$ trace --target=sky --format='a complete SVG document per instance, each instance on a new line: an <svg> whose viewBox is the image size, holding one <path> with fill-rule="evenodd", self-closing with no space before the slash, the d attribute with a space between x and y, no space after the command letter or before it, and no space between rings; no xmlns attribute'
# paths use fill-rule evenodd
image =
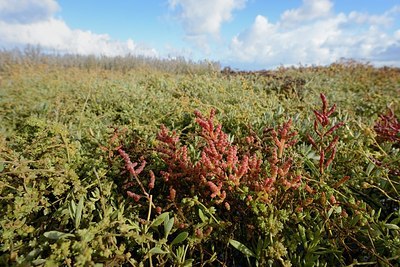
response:
<svg viewBox="0 0 400 267"><path fill-rule="evenodd" d="M24 48L28 45L40 46L44 52L89 55L122 56L127 54L162 58L184 57L189 60L208 60L220 62L222 67L229 66L234 69L254 70L259 69L270 69L282 66L290 66L327 65L343 59L352 59L378 65L400 66L400 0L282 0L278 1L264 0L86 0L0 0L0 49Z"/></svg>

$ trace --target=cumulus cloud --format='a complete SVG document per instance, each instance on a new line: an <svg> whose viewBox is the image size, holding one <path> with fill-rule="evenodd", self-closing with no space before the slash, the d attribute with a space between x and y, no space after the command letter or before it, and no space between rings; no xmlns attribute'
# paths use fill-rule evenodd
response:
<svg viewBox="0 0 400 267"><path fill-rule="evenodd" d="M53 0L20 0L16 1L2 0L0 3L0 16L1 20L10 23L30 23L48 19L55 13L59 10L58 4Z"/></svg>
<svg viewBox="0 0 400 267"><path fill-rule="evenodd" d="M285 23L290 23L303 22L325 17L331 14L331 10L333 6L332 2L328 0L303 0L303 4L300 8L288 10L284 12L281 16L281 21Z"/></svg>
<svg viewBox="0 0 400 267"><path fill-rule="evenodd" d="M200 1L196 0L169 0L169 7L172 9L177 11L177 18L182 23L186 36L185 38L204 50L208 49L207 41L209 36L216 38L219 36L221 26L223 23L231 20L233 11L244 7L247 0L204 0Z"/></svg>
<svg viewBox="0 0 400 267"><path fill-rule="evenodd" d="M59 8L58 4L53 0L23 0L15 2L15 0L2 0L0 3L0 42L3 48L22 47L26 45L38 45L46 50L85 55L99 55L112 56L132 54L130 55L157 56L157 51L142 45L136 43L130 39L124 42L113 40L106 34L98 34L78 29L71 29L65 22L55 16Z"/></svg>
<svg viewBox="0 0 400 267"><path fill-rule="evenodd" d="M302 6L297 9L285 11L277 22L273 23L269 22L267 17L258 14L251 26L236 36L231 40L230 51L227 57L228 61L233 62L248 63L258 67L272 67L280 65L315 64L328 64L343 58L350 58L371 61L377 65L390 64L394 62L400 63L400 33L392 29L393 20L398 19L400 8L396 7L380 15L373 15L355 12L334 14L332 2L327 0L304 0Z"/></svg>

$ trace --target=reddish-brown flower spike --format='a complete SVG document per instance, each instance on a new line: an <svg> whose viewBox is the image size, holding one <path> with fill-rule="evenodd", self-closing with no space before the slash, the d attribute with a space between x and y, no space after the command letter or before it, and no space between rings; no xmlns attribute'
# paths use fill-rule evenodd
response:
<svg viewBox="0 0 400 267"><path fill-rule="evenodd" d="M309 141L314 148L314 149L318 150L317 144L316 143L314 139L309 135L307 135L307 137Z"/></svg>
<svg viewBox="0 0 400 267"><path fill-rule="evenodd" d="M289 158L289 159L285 161L280 169L281 171L282 169L282 173L279 174L283 177L284 176L286 176L286 175L289 171L290 167L292 166L293 160L294 159Z"/></svg>
<svg viewBox="0 0 400 267"><path fill-rule="evenodd" d="M279 169L276 165L272 165L270 168L271 168L271 175L270 173L271 178L275 180L277 177Z"/></svg>
<svg viewBox="0 0 400 267"><path fill-rule="evenodd" d="M170 136L169 131L165 126L166 125L161 125L160 129L162 130L157 134L157 140L158 140L166 144L171 147L174 147L179 141L179 137L176 136L176 132L174 130Z"/></svg>
<svg viewBox="0 0 400 267"><path fill-rule="evenodd" d="M325 150L327 152L331 151L334 147L335 148L338 142L339 138L339 136L335 136L335 137Z"/></svg>
<svg viewBox="0 0 400 267"><path fill-rule="evenodd" d="M343 178L333 185L333 188L337 188L350 179L350 176L344 176Z"/></svg>
<svg viewBox="0 0 400 267"><path fill-rule="evenodd" d="M240 179L242 177L248 172L249 166L248 167L249 157L246 155L245 155L242 160L241 166L240 166L238 171L236 177Z"/></svg>
<svg viewBox="0 0 400 267"><path fill-rule="evenodd" d="M320 153L320 159L319 163L320 171L322 174L324 170L325 154L324 150L321 150Z"/></svg>
<svg viewBox="0 0 400 267"><path fill-rule="evenodd" d="M140 166L135 170L135 174L137 175L141 173L146 165L147 162L144 160L143 160Z"/></svg>
<svg viewBox="0 0 400 267"><path fill-rule="evenodd" d="M224 189L219 196L220 199L215 202L218 204L219 204L223 203L226 197L226 192Z"/></svg>
<svg viewBox="0 0 400 267"><path fill-rule="evenodd" d="M270 192L272 190L273 186L274 182L275 184L275 179L270 178L266 178L264 181L263 189L268 192Z"/></svg>
<svg viewBox="0 0 400 267"><path fill-rule="evenodd" d="M249 144L249 145L254 143L255 141L255 140L254 136L247 136L245 139L246 143Z"/></svg>
<svg viewBox="0 0 400 267"><path fill-rule="evenodd" d="M130 173L133 175L136 175L136 173L134 169L134 168L137 164L136 162L134 163L130 163L130 162L126 164L126 168L129 172Z"/></svg>
<svg viewBox="0 0 400 267"><path fill-rule="evenodd" d="M320 95L321 101L322 99L323 109L323 113L325 113L326 115L327 111L327 107L328 105L327 100L325 95L321 93Z"/></svg>
<svg viewBox="0 0 400 267"><path fill-rule="evenodd" d="M344 122L341 122L337 124L332 127L327 131L325 135L328 136L334 132L335 130L344 125Z"/></svg>
<svg viewBox="0 0 400 267"><path fill-rule="evenodd" d="M210 121L213 121L216 113L216 111L213 107L210 112Z"/></svg>
<svg viewBox="0 0 400 267"><path fill-rule="evenodd" d="M337 203L337 201L334 195L331 195L329 200L332 205L333 205Z"/></svg>
<svg viewBox="0 0 400 267"><path fill-rule="evenodd" d="M294 139L290 141L291 142L286 143L285 147L290 147L296 144L298 141L297 139ZM297 134L297 132L293 132L296 134Z"/></svg>
<svg viewBox="0 0 400 267"><path fill-rule="evenodd" d="M222 187L222 183L220 183L217 187L212 181L208 181L207 184L209 186L211 193L211 198L213 198L220 194L220 191Z"/></svg>
<svg viewBox="0 0 400 267"><path fill-rule="evenodd" d="M326 116L329 116L327 117L331 116L336 109L336 104L334 104L326 114Z"/></svg>
<svg viewBox="0 0 400 267"><path fill-rule="evenodd" d="M288 188L292 187L292 185L287 179L283 179L281 181L281 185L286 189L284 190L290 189Z"/></svg>
<svg viewBox="0 0 400 267"><path fill-rule="evenodd" d="M311 194L314 194L315 193L315 189L314 191L307 183L305 186L306 191Z"/></svg>
<svg viewBox="0 0 400 267"><path fill-rule="evenodd" d="M227 167L231 169L232 170L234 170L235 166L236 165L238 161L237 152L237 147L235 146L233 146L229 148L227 158Z"/></svg>
<svg viewBox="0 0 400 267"><path fill-rule="evenodd" d="M277 149L275 148L273 148L271 157L270 157L269 161L271 164L272 165L273 165L279 162L278 158Z"/></svg>
<svg viewBox="0 0 400 267"><path fill-rule="evenodd" d="M313 111L315 115L317 120L322 126L326 126L327 121L326 123L326 121L327 119L325 115L320 113L316 110Z"/></svg>
<svg viewBox="0 0 400 267"><path fill-rule="evenodd" d="M129 156L123 149L119 148L118 151L121 156L124 160L127 165L130 164L132 164Z"/></svg>
<svg viewBox="0 0 400 267"><path fill-rule="evenodd" d="M195 236L198 238L203 238L204 234L203 236L203 230L201 228L197 228L195 231Z"/></svg>
<svg viewBox="0 0 400 267"><path fill-rule="evenodd" d="M210 226L207 228L206 229L204 232L204 234L206 237L210 235L213 230L213 228L214 227Z"/></svg>
<svg viewBox="0 0 400 267"><path fill-rule="evenodd" d="M162 210L163 209L159 206L156 207L156 212L157 214L161 214Z"/></svg>
<svg viewBox="0 0 400 267"><path fill-rule="evenodd" d="M149 181L148 187L149 189L153 189L155 185L155 176L152 170L151 169L149 173L150 175L150 183Z"/></svg>
<svg viewBox="0 0 400 267"><path fill-rule="evenodd" d="M174 201L176 197L176 190L171 186L169 190L169 196L168 198L172 201Z"/></svg>
<svg viewBox="0 0 400 267"><path fill-rule="evenodd" d="M331 164L335 157L337 151L336 147L334 147L332 152L330 156L326 162L325 164L325 168L326 168Z"/></svg>
<svg viewBox="0 0 400 267"><path fill-rule="evenodd" d="M197 165L199 166L204 165L204 167L208 168L209 169L213 169L214 167L210 159L206 153L207 152L203 151L201 156L201 160L199 161Z"/></svg>
<svg viewBox="0 0 400 267"><path fill-rule="evenodd" d="M133 198L135 202L138 202L142 196L137 194L130 191L127 191L127 193L128 197L129 197Z"/></svg>
<svg viewBox="0 0 400 267"><path fill-rule="evenodd" d="M170 179L170 171L160 171L160 173L164 179L165 182L168 182Z"/></svg>
<svg viewBox="0 0 400 267"><path fill-rule="evenodd" d="M204 118L202 114L197 110L195 110L196 122L201 126L203 130L202 131L203 134L208 133L206 134L211 134L213 135L214 126L213 122L215 114L215 109L212 109L210 113L210 115L209 119Z"/></svg>
<svg viewBox="0 0 400 267"><path fill-rule="evenodd" d="M389 111L385 114L383 114L379 115L379 121L375 123L374 129L378 135L379 139L385 141L395 142L400 144L400 123L395 115L393 110L389 108Z"/></svg>
<svg viewBox="0 0 400 267"><path fill-rule="evenodd" d="M314 122L314 126L313 124L314 128L314 130L317 134L317 135L321 137L323 135L319 132L318 127L318 123L316 119Z"/></svg>
<svg viewBox="0 0 400 267"><path fill-rule="evenodd" d="M300 187L301 183L301 177L302 179L301 175L299 175L295 177L292 181L292 188L296 189Z"/></svg>

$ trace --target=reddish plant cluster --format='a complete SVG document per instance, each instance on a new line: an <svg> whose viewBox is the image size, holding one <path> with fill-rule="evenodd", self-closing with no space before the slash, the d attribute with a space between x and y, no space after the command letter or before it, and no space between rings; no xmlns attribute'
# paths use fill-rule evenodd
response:
<svg viewBox="0 0 400 267"><path fill-rule="evenodd" d="M188 189L201 193L200 188L207 189L203 192L212 198L216 198L216 203L223 203L227 195L227 191L231 191L242 182L257 178L261 172L261 165L262 161L255 155L244 155L240 157L238 154L238 147L230 143L228 136L222 129L222 124L214 125L215 110L212 109L209 118L205 118L200 112L195 111L196 121L201 128L200 137L202 137L203 144L199 148L201 152L200 157L197 161L188 156L188 146L180 146L179 138L175 132L170 133L163 125L157 137L161 143L156 149L160 154L168 169L161 172L162 177L170 184L170 199L174 199L177 189L181 194Z"/></svg>
<svg viewBox="0 0 400 267"><path fill-rule="evenodd" d="M374 128L380 140L384 141L388 141L400 144L400 123L394 113L392 109L388 109L390 110L385 114L383 114L379 115L379 119L375 125Z"/></svg>
<svg viewBox="0 0 400 267"><path fill-rule="evenodd" d="M286 159L283 157L284 153L284 149L292 146L297 143L297 140L293 138L297 135L297 131L291 131L292 120L290 120L285 123L282 126L278 127L278 132L273 129L268 129L271 133L272 138L273 142L272 153L268 160L270 167L270 173L269 177L265 179L262 188L268 192L271 192L274 188L274 186L277 181L283 186L285 190L292 188L296 189L300 186L301 176L299 175L295 175L292 173L290 171L293 164L293 158L288 158Z"/></svg>
<svg viewBox="0 0 400 267"><path fill-rule="evenodd" d="M339 136L332 136L333 132L337 130L340 127L344 125L344 123L340 122L332 126L331 127L330 117L336 109L336 103L328 109L328 103L325 95L321 93L320 97L322 101L322 107L320 111L314 110L315 117L314 124L314 131L317 135L318 139L316 140L310 135L307 136L309 141L313 147L318 152L320 156L319 163L319 170L322 175L325 171L333 161L335 157L337 150L336 146L339 140Z"/></svg>
<svg viewBox="0 0 400 267"><path fill-rule="evenodd" d="M271 192L275 187L277 183L281 185L286 189L299 187L301 177L293 175L290 170L293 163L292 158L284 159L283 155L284 149L297 143L293 138L297 133L290 130L291 119L276 131L270 130L275 145L272 149L272 155L269 160L270 170L270 175L266 174L265 168L262 168L263 161L254 153L241 151L237 145L233 145L229 140L228 136L222 129L222 124L214 124L215 110L213 109L207 119L199 111L195 111L196 121L201 128L199 135L202 141L195 149L201 153L198 159L189 156L188 146L182 145L176 132L169 132L163 125L157 137L160 143L156 149L167 166L167 170L161 172L162 177L170 186L170 200L174 199L179 192L180 196L195 192L205 197L209 197L219 204L225 202L225 207L229 208L228 200L231 192L235 191L239 185L245 185L259 191ZM248 143L254 141L254 135L245 138Z"/></svg>
<svg viewBox="0 0 400 267"><path fill-rule="evenodd" d="M137 203L144 195L147 199L149 196L141 181L139 180L138 175L143 172L145 165L146 167L146 161L142 160L141 164L139 167L137 162L132 163L130 158L128 154L121 148L119 147L117 150L119 154L123 159L125 163L125 168L128 172L130 175L130 177L135 179L135 181L128 181L123 185L123 189L126 190L127 196L134 199ZM148 189L150 190L154 188L155 184L155 177L154 173L150 170L150 180L148 184ZM136 182L139 186L142 192L142 194L138 194L127 189L134 187L135 183ZM137 167L136 169L134 168Z"/></svg>

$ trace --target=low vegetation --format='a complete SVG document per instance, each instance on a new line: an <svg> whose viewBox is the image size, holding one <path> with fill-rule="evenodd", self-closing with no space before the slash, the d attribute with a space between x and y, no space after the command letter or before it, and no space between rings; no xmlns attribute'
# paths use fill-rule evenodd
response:
<svg viewBox="0 0 400 267"><path fill-rule="evenodd" d="M170 61L129 57L117 59L69 56L48 56L31 49L24 52L0 52L0 83L0 265L23 266L340 266L397 266L400 262L400 68L379 68L351 61L340 62L324 67L279 68L272 71L252 72L220 71L216 63L187 61L180 59Z"/></svg>

